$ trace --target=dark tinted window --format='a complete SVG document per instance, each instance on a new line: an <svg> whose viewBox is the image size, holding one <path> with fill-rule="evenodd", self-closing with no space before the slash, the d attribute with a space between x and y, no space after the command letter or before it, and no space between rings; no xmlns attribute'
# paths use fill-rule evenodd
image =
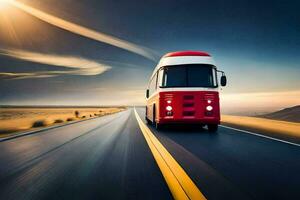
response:
<svg viewBox="0 0 300 200"><path fill-rule="evenodd" d="M186 69L182 67L178 66L174 66L172 67L165 67L164 74L163 82L163 86L171 87L182 86L186 85Z"/></svg>
<svg viewBox="0 0 300 200"><path fill-rule="evenodd" d="M164 67L164 71L163 82L162 87L216 87L216 78L214 74L214 70L215 70L212 65L202 64L189 64L187 65L168 66Z"/></svg>
<svg viewBox="0 0 300 200"><path fill-rule="evenodd" d="M187 68L188 86L193 87L201 86L202 87L212 87L214 83L213 78L213 71L211 66L198 66L192 67L194 66L190 66Z"/></svg>

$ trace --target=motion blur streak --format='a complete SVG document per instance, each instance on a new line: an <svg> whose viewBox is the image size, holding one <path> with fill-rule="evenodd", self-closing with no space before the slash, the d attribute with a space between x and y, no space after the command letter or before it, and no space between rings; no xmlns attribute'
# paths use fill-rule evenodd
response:
<svg viewBox="0 0 300 200"><path fill-rule="evenodd" d="M129 51L138 54L147 58L155 61L154 55L144 48L137 45L121 39L92 30L87 28L67 21L57 17L51 15L31 7L17 1L9 1L9 3L18 8L29 14L38 18L48 23L63 29L74 33L91 39L109 44Z"/></svg>
<svg viewBox="0 0 300 200"><path fill-rule="evenodd" d="M92 75L96 75L101 74L110 69L111 67L105 65L92 60L90 60L78 57L70 56L64 56L38 53L29 51L18 50L14 49L0 49L0 55L3 55L27 61L39 63L49 65L71 68L71 70L46 71L35 72L23 73L0 73L0 77L1 76L12 78L19 78L17 79L26 78L40 78L51 77L61 75L87 75L85 76Z"/></svg>

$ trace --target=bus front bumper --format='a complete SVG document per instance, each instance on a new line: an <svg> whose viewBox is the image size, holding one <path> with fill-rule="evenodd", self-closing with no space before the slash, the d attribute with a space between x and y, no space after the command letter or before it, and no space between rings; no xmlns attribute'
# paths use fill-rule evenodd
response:
<svg viewBox="0 0 300 200"><path fill-rule="evenodd" d="M176 119L169 117L163 117L165 118L160 118L157 122L157 123L162 124L220 124L220 118L214 117L198 118L186 117L178 119Z"/></svg>

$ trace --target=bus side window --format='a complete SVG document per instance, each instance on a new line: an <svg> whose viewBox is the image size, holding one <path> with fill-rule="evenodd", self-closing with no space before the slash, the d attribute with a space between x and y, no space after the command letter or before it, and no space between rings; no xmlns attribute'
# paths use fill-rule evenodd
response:
<svg viewBox="0 0 300 200"><path fill-rule="evenodd" d="M216 68L213 68L213 86L216 87L218 86L217 71Z"/></svg>
<svg viewBox="0 0 300 200"><path fill-rule="evenodd" d="M149 96L151 96L156 90L157 75L157 72L152 78L151 82L150 83L149 92Z"/></svg>
<svg viewBox="0 0 300 200"><path fill-rule="evenodd" d="M158 87L162 87L163 86L162 82L163 84L163 73L164 71L162 67L158 72L157 89Z"/></svg>

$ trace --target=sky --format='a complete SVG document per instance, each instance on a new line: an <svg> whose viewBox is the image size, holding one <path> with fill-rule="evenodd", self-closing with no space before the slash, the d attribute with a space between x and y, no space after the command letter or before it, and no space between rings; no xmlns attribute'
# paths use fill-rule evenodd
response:
<svg viewBox="0 0 300 200"><path fill-rule="evenodd" d="M160 57L167 52L185 50L199 50L208 52L215 58L218 68L226 72L229 85L221 89L221 98L222 110L226 113L260 113L300 104L300 24L299 1L225 1L153 0L144 1L136 0L119 1L101 0L26 0L13 4L0 0L0 105L144 105L145 89L149 78Z"/></svg>

